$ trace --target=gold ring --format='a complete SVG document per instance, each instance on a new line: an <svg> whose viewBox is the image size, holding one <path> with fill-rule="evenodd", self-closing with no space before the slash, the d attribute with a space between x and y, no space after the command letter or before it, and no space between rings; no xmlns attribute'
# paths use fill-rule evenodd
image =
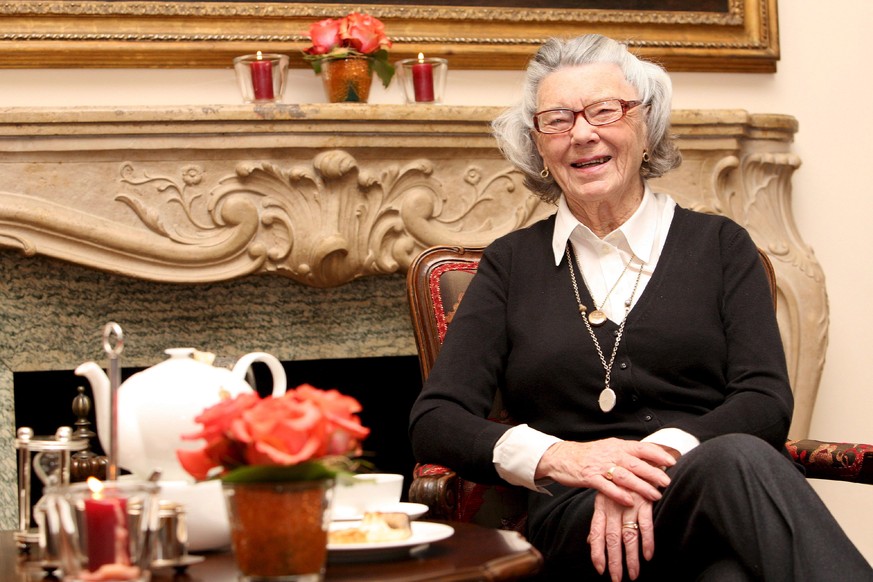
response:
<svg viewBox="0 0 873 582"><path fill-rule="evenodd" d="M621 525L623 529L632 529L636 530L640 528L637 522L625 522Z"/></svg>
<svg viewBox="0 0 873 582"><path fill-rule="evenodd" d="M617 466L613 466L607 470L604 475L605 478L610 481L613 481L614 477L614 471L619 467Z"/></svg>

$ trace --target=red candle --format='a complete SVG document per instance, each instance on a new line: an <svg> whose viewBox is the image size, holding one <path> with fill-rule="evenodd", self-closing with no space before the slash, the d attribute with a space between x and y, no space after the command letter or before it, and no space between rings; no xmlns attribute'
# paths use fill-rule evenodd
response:
<svg viewBox="0 0 873 582"><path fill-rule="evenodd" d="M88 561L88 568L92 573L107 564L131 565L128 549L128 533L126 513L126 500L115 498L102 498L96 493L93 498L85 500L85 512L84 512Z"/></svg>
<svg viewBox="0 0 873 582"><path fill-rule="evenodd" d="M418 53L419 62L412 65L412 76L415 100L417 102L434 102L433 68L432 64L424 62L423 53Z"/></svg>
<svg viewBox="0 0 873 582"><path fill-rule="evenodd" d="M250 67L254 96L256 100L270 100L274 98L272 73L272 64L270 60L263 60L260 50L257 54L257 60L250 63Z"/></svg>

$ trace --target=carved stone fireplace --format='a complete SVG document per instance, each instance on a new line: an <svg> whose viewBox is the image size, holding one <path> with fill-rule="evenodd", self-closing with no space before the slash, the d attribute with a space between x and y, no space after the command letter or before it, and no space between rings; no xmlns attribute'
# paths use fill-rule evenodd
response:
<svg viewBox="0 0 873 582"><path fill-rule="evenodd" d="M417 252L432 244L480 245L549 214L553 210L530 195L494 146L487 124L499 111L493 107L316 105L250 107L82 109L60 110L0 109L0 387L0 527L11 528L17 524L12 372L69 369L90 358L104 363L100 335L106 321L120 322L127 336L123 366L147 366L162 360L165 347L191 345L231 358L255 349L272 352L283 360L393 356L415 354L405 295L404 272ZM779 319L797 402L791 436L806 436L822 368L827 335L827 302L821 268L797 232L791 212L791 175L801 162L789 149L797 122L783 115L751 115L742 111L675 111L673 124L685 161L680 168L654 184L689 208L730 216L745 227L773 259L779 285Z"/></svg>

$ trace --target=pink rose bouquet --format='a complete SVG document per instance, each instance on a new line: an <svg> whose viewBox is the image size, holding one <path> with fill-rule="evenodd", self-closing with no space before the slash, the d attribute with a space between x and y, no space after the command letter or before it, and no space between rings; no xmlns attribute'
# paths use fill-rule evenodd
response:
<svg viewBox="0 0 873 582"><path fill-rule="evenodd" d="M311 25L309 35L313 46L304 50L304 58L310 62L316 74L321 74L321 64L324 60L354 57L368 57L371 70L377 74L386 88L394 75L394 68L388 61L388 49L393 45L385 33L383 23L378 19L367 14L353 12L340 19L324 19Z"/></svg>
<svg viewBox="0 0 873 582"><path fill-rule="evenodd" d="M358 401L335 390L320 390L304 384L280 397L261 398L257 393L245 393L207 408L194 420L204 427L197 433L182 436L183 440L205 439L205 446L198 450L177 450L177 457L184 469L196 479L202 480L217 476L226 482L254 482L325 479L333 477L350 466L350 457L361 455L361 441L369 435L369 429L362 426L357 413L362 410Z"/></svg>

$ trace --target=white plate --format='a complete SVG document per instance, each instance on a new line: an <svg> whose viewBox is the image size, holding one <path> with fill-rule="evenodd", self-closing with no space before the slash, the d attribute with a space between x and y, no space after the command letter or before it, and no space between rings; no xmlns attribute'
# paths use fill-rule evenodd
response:
<svg viewBox="0 0 873 582"><path fill-rule="evenodd" d="M414 520L423 515L428 509L427 505L417 503L399 502L398 503L379 507L373 511L388 512L396 512L405 513L409 516L410 520ZM363 515L354 513L343 513L340 508L333 508L331 514L331 521L358 521L363 519Z"/></svg>
<svg viewBox="0 0 873 582"><path fill-rule="evenodd" d="M431 543L445 539L453 535L454 529L446 524L420 521L411 522L412 536L404 540L383 542L347 544L328 544L328 559L332 562L350 562L378 560L406 557L412 552L421 551ZM331 531L355 526L349 522L335 522L330 525Z"/></svg>

